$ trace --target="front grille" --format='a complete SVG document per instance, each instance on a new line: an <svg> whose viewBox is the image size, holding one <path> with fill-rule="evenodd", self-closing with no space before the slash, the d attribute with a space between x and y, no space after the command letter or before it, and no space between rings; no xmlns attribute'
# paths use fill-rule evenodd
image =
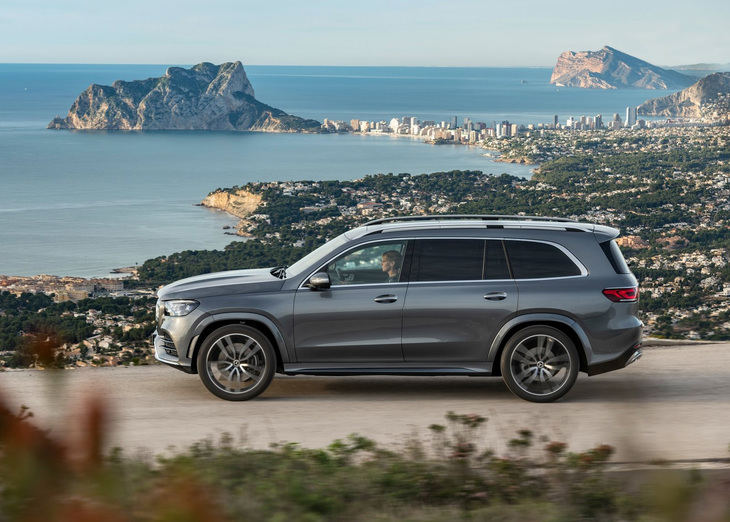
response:
<svg viewBox="0 0 730 522"><path fill-rule="evenodd" d="M167 336L163 334L159 334L159 338L162 346L166 354L168 355L177 357L178 355L174 342Z"/></svg>

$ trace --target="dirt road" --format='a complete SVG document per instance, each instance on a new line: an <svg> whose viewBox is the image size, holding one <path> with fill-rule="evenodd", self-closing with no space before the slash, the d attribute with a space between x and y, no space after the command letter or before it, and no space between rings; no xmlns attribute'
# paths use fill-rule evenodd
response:
<svg viewBox="0 0 730 522"><path fill-rule="evenodd" d="M246 403L229 403L215 398L204 389L198 378L166 367L88 368L60 372L56 380L48 372L28 370L0 372L0 394L17 407L27 404L34 413L36 422L72 437L76 431L74 412L92 393L107 399L111 414L109 446L119 445L132 453L143 448L159 453L173 446L183 448L198 440L227 432L254 447L267 447L271 442L296 441L307 447L319 447L356 432L391 446L402 443L415 434L427 441L429 424L444 422L445 412L477 413L490 418L483 433L487 445L499 451L518 429L526 428L555 440L567 441L573 450L582 450L603 442L617 447L617 460L730 458L730 343L705 345L647 348L640 362L616 372L593 377L581 375L574 389L561 402L543 405L526 402L511 395L499 378L453 377L277 377L262 397Z"/></svg>

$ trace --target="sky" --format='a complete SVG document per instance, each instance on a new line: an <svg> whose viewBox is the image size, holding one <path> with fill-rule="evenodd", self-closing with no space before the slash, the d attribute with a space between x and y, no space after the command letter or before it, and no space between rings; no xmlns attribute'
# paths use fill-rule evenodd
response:
<svg viewBox="0 0 730 522"><path fill-rule="evenodd" d="M0 0L0 62L180 64L242 60L244 64L300 65L463 66L552 66L562 50L597 50L606 44L658 65L730 62L730 2L714 0L648 0L577 1L469 0L345 0L333 1L165 0Z"/></svg>

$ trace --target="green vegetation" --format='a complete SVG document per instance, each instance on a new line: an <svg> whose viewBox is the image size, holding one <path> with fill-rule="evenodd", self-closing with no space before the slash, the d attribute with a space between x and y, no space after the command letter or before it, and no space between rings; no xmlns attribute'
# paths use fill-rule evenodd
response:
<svg viewBox="0 0 730 522"><path fill-rule="evenodd" d="M688 520L701 511L708 520L721 520L730 507L723 487L699 473L659 469L655 472L634 472L628 482L624 474L607 470L614 448L605 444L583 452L570 452L564 442L545 440L524 429L508 442L508 451L500 456L483 445L482 432L486 419L478 415L446 414L446 425L431 425L429 441L413 438L400 448L384 448L365 436L355 435L334 442L325 449L304 449L293 443L276 445L266 451L237 446L229 435L223 435L218 444L206 440L171 456L158 456L155 464L143 458L129 458L117 449L107 456L103 454L105 408L93 401L80 425L85 427L84 446L69 446L32 426L28 410L13 413L0 403L0 520L221 520L392 521L413 520L448 521L457 519L518 521L529 520Z"/></svg>
<svg viewBox="0 0 730 522"><path fill-rule="evenodd" d="M234 242L225 247L223 251L186 251L145 261L139 268L139 285L156 287L182 278L205 273L236 269L270 267L290 264L306 254L306 248L294 247L281 241L274 241L267 243L259 241L247 241L245 242Z"/></svg>

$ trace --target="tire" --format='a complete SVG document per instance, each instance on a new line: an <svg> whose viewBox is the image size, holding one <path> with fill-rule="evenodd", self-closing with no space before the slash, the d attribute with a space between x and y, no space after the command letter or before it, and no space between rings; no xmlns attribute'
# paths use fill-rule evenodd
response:
<svg viewBox="0 0 730 522"><path fill-rule="evenodd" d="M579 354L573 341L563 332L553 327L537 325L525 328L514 334L506 344L501 356L500 367L504 382L512 393L528 401L544 403L554 401L562 397L573 387L578 375L580 364Z"/></svg>
<svg viewBox="0 0 730 522"><path fill-rule="evenodd" d="M259 395L268 387L274 376L276 364L276 354L269 339L256 328L240 324L220 327L207 336L197 355L197 367L201 380L207 389L219 398L231 401L240 401L249 400Z"/></svg>

